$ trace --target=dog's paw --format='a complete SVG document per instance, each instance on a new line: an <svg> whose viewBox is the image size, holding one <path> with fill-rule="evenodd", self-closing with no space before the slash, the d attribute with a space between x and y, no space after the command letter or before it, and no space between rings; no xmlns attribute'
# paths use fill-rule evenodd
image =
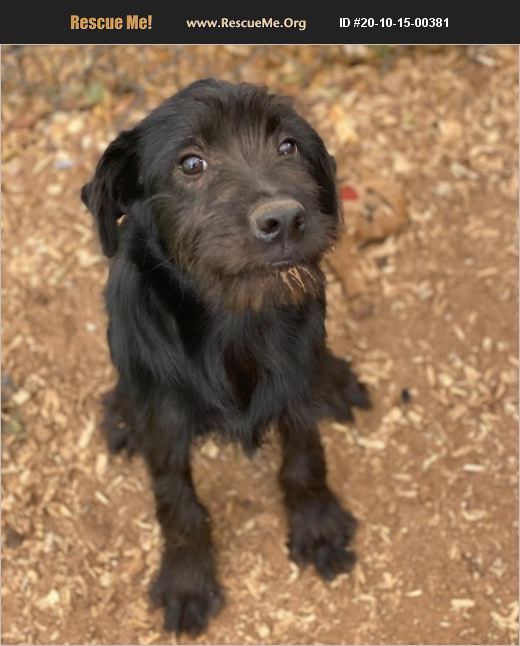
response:
<svg viewBox="0 0 520 646"><path fill-rule="evenodd" d="M212 575L192 568L188 570L179 564L178 569L174 565L170 567L162 567L155 580L150 591L152 602L155 606L164 608L164 629L169 632L174 632L178 635L184 633L194 637L205 631L211 617L217 614L222 607L224 602L223 594L218 583Z"/></svg>
<svg viewBox="0 0 520 646"><path fill-rule="evenodd" d="M370 397L366 385L359 381L349 362L328 352L323 361L322 370L321 397L323 416L333 418L340 422L353 420L353 407L364 409L369 409L371 405Z"/></svg>
<svg viewBox="0 0 520 646"><path fill-rule="evenodd" d="M353 516L342 508L331 493L324 498L303 500L290 514L290 524L289 551L291 559L301 566L312 564L323 579L329 581L333 579L339 574L351 571L356 561L356 554L347 547L355 533L357 522Z"/></svg>
<svg viewBox="0 0 520 646"><path fill-rule="evenodd" d="M128 403L120 390L116 387L113 391L107 392L103 398L104 413L101 425L101 429L105 438L110 453L117 454L125 450L130 458L137 450L132 431L132 426L130 420L131 414Z"/></svg>
<svg viewBox="0 0 520 646"><path fill-rule="evenodd" d="M345 371L345 386L344 386L347 396L347 398L351 405L363 409L370 409L372 405L368 391L367 386L363 383L359 381L355 373L349 367Z"/></svg>

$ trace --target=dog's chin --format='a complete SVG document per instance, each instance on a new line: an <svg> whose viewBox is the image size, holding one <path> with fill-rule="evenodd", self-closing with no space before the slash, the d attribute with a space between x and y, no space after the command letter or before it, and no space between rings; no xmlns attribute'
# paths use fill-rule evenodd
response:
<svg viewBox="0 0 520 646"><path fill-rule="evenodd" d="M288 269L292 267L295 267L301 264L307 264L305 263L301 263L297 261L291 260L279 260L267 264L266 268L269 272L269 270L276 270L274 271Z"/></svg>
<svg viewBox="0 0 520 646"><path fill-rule="evenodd" d="M316 297L321 291L324 278L318 263L287 260L283 260L252 267L239 273L215 273L210 281L204 281L204 294L213 301L222 305L227 309L235 311L243 311L248 310L259 311L270 307L284 305L297 305L309 298Z"/></svg>
<svg viewBox="0 0 520 646"><path fill-rule="evenodd" d="M285 259L283 260L278 260L254 266L251 270L252 273L267 275L279 276L281 272L296 268L309 268L319 264L300 259Z"/></svg>
<svg viewBox="0 0 520 646"><path fill-rule="evenodd" d="M293 254L267 258L250 267L251 271L262 273L277 273L291 269L300 268L311 270L319 266L321 260L326 250L324 251L316 251L311 254Z"/></svg>

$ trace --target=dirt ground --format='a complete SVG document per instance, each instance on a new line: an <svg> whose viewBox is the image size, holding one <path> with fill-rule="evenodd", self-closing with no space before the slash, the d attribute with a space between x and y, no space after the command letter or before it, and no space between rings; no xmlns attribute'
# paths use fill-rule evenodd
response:
<svg viewBox="0 0 520 646"><path fill-rule="evenodd" d="M145 469L140 459L109 458L99 432L100 396L115 382L105 341L105 319L101 295L107 269L94 235L91 218L79 201L79 188L90 177L99 154L119 129L132 125L160 101L190 81L207 76L261 83L296 98L299 108L320 131L338 162L340 185L356 187L363 181L383 180L404 190L409 221L401 232L353 252L351 265L363 275L363 289L345 294L342 276L329 269L329 334L332 348L350 358L373 396L373 411L358 413L354 425L322 424L332 486L361 522L355 545L360 561L354 572L326 585L311 571L300 571L287 560L284 517L275 475L280 458L274 436L251 462L234 447L205 443L196 454L196 485L213 516L220 574L228 604L197 643L505 644L518 641L518 253L517 242L518 182L518 49L511 47L365 48L317 47L28 47L3 49L2 127L3 229L2 624L2 643L77 644L176 643L173 635L163 633L161 612L149 608L147 590L160 558L160 537Z"/></svg>

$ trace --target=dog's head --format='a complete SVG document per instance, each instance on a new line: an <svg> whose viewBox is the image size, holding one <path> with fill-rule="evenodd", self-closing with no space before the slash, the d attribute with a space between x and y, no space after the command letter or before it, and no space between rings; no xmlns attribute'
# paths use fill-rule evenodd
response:
<svg viewBox="0 0 520 646"><path fill-rule="evenodd" d="M222 294L230 288L244 292L240 298L267 285L286 284L288 293L305 292L312 285L319 260L337 238L341 220L335 184L335 164L319 136L307 122L295 112L288 100L247 84L234 85L214 80L204 80L192 84L162 104L132 130L121 133L108 147L98 164L94 179L82 189L82 199L96 218L103 251L109 257L116 253L118 246L117 219L124 214L131 214L134 205L147 200L156 221L160 238L170 257L206 285L220 286Z"/></svg>

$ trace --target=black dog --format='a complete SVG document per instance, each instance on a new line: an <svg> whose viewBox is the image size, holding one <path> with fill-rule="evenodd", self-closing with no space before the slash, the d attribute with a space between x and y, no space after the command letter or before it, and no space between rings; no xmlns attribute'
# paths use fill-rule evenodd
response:
<svg viewBox="0 0 520 646"><path fill-rule="evenodd" d="M340 404L339 415L348 419L351 405L368 407L368 396L345 362L333 357L326 348L324 279L318 263L339 235L341 218L335 184L335 164L317 133L295 112L288 101L256 87L206 80L194 83L159 106L133 130L122 132L108 147L97 167L94 179L82 191L83 200L95 217L104 254L113 259L105 298L109 317L108 340L119 380L108 406L105 427L110 450L140 451L149 467L165 544L161 567L151 595L165 609L165 627L178 632L199 633L221 606L223 597L216 576L209 516L194 490L190 468L190 450L195 437L214 432L241 443L248 453L256 449L269 425L277 425L284 455L280 475L288 517L290 556L299 564L311 563L326 580L353 567L355 556L347 547L356 524L327 486L324 455L316 420L329 412L326 402Z"/></svg>

